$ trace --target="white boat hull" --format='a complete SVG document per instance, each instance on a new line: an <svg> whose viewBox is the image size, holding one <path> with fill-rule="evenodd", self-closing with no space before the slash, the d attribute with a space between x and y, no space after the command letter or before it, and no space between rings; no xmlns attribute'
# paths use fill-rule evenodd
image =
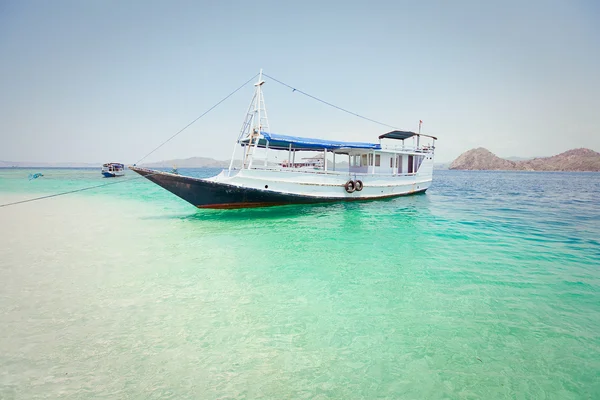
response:
<svg viewBox="0 0 600 400"><path fill-rule="evenodd" d="M432 181L433 157L425 157L417 173L394 175L372 174L357 174L345 172L325 171L305 171L280 169L276 170L260 169L225 170L215 177L204 179L195 178L135 167L130 168L199 208L233 208L256 207L289 204L300 204L339 201L351 201L372 200L421 193L428 189ZM350 180L363 182L363 190L347 191L345 185Z"/></svg>

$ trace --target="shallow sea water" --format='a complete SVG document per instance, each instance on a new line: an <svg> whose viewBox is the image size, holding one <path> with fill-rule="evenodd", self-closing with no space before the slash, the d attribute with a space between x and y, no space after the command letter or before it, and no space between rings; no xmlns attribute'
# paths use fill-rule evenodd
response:
<svg viewBox="0 0 600 400"><path fill-rule="evenodd" d="M120 184L0 209L0 399L60 398L176 398L363 399L386 398L431 399L600 399L600 174L436 171L433 185L426 194L376 202L225 211L198 210L147 181L129 172ZM0 170L0 204L106 182L96 170L42 170L44 177L28 182L29 169ZM211 175L211 170L180 171L199 176Z"/></svg>

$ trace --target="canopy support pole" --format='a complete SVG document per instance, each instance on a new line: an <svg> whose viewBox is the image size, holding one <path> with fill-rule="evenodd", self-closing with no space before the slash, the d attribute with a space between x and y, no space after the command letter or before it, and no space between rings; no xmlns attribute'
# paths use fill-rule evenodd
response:
<svg viewBox="0 0 600 400"><path fill-rule="evenodd" d="M234 144L234 147L231 158L228 170L228 176L231 176L231 172L233 165L235 155L237 147L237 141L235 146Z"/></svg>
<svg viewBox="0 0 600 400"><path fill-rule="evenodd" d="M245 162L246 158L247 148L249 146L243 146L243 153L241 169L244 169L246 167ZM232 158L231 165L233 165L233 156ZM235 151L234 149L234 153L235 155Z"/></svg>
<svg viewBox="0 0 600 400"><path fill-rule="evenodd" d="M327 169L327 149L324 149L324 170L326 173Z"/></svg>
<svg viewBox="0 0 600 400"><path fill-rule="evenodd" d="M351 158L352 156L350 155L350 151L348 154L349 159L348 157L348 164L349 168L348 169L350 173L352 165L351 162Z"/></svg>
<svg viewBox="0 0 600 400"><path fill-rule="evenodd" d="M376 174L375 173L375 153L373 150L372 155L372 175Z"/></svg>
<svg viewBox="0 0 600 400"><path fill-rule="evenodd" d="M268 140L266 141L265 154L264 167L267 167L268 165L268 156L269 142Z"/></svg>

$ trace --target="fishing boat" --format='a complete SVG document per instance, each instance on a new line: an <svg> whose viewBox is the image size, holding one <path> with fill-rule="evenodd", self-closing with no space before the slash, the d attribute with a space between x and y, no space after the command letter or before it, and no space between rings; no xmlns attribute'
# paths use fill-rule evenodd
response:
<svg viewBox="0 0 600 400"><path fill-rule="evenodd" d="M103 176L107 178L114 177L124 176L125 174L125 168L124 164L118 163L105 163L107 164L103 164L102 169L101 171Z"/></svg>
<svg viewBox="0 0 600 400"><path fill-rule="evenodd" d="M215 176L208 178L198 178L133 166L129 168L198 208L226 209L331 202L376 200L426 192L432 181L435 137L409 131L395 130L379 135L376 143L320 139L287 135L270 132L262 88L265 82L261 73L255 87L254 95L235 144L229 167ZM241 149L242 157L236 166L236 152ZM287 158L281 162L273 162L273 152L275 159ZM296 156L299 152L309 157Z"/></svg>

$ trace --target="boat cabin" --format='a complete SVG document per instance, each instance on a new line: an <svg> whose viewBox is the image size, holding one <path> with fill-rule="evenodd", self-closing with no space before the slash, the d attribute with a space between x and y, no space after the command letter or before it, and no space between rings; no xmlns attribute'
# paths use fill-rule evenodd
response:
<svg viewBox="0 0 600 400"><path fill-rule="evenodd" d="M120 163L104 163L102 167L103 171L112 172L119 172L124 170L124 164Z"/></svg>
<svg viewBox="0 0 600 400"><path fill-rule="evenodd" d="M354 174L393 175L410 175L416 173L425 158L432 157L436 138L431 136L408 131L393 131L379 136L379 143L347 142L290 136L261 131L259 135L251 136L239 141L244 150L242 169L270 169L293 170L312 172L344 172ZM288 152L287 157L283 162L271 163L269 156L272 152ZM296 155L297 152L318 152L313 157L301 157ZM430 139L429 143L421 145L422 138ZM412 144L405 144L405 139L412 139ZM260 154L257 149L261 150Z"/></svg>
<svg viewBox="0 0 600 400"><path fill-rule="evenodd" d="M261 71L260 79L255 85L255 93L234 148L228 172L231 177L236 151L239 144L243 149L241 170L257 169L304 172L311 173L334 173L384 175L392 176L416 174L425 158L433 158L436 137L419 133L396 130L380 135L378 143L350 142L292 136L269 132L269 127L262 89L264 82ZM288 152L282 162L280 157L269 158L273 152L277 153ZM296 156L296 152L303 152L304 157ZM412 140L411 144L405 144L405 140ZM343 171L337 161L344 164ZM426 144L421 143L422 139L430 142Z"/></svg>

